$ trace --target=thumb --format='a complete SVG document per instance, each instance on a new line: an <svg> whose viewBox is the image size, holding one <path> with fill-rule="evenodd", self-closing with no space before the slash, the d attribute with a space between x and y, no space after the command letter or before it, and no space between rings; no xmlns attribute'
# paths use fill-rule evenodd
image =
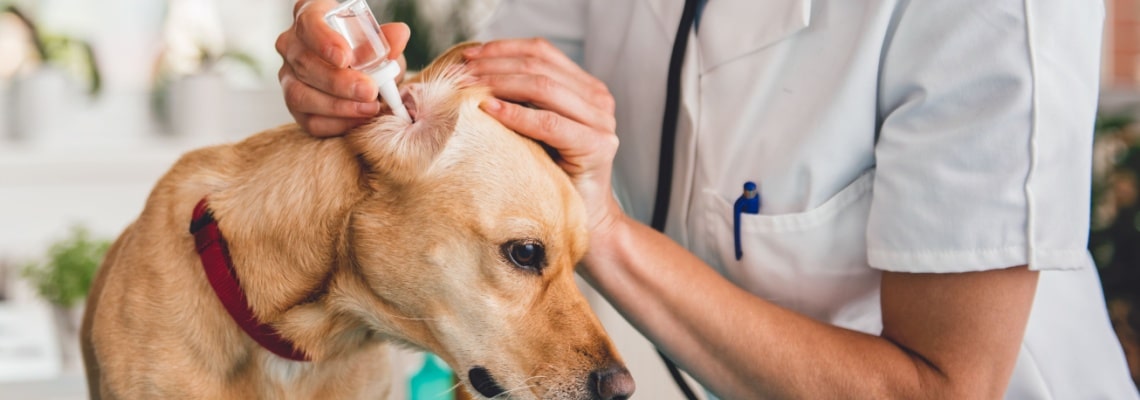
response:
<svg viewBox="0 0 1140 400"><path fill-rule="evenodd" d="M406 60L403 54L410 37L410 27L406 24L401 22L385 23L380 28L388 42L390 49L388 58L397 60L402 72L406 72ZM402 73L397 76L397 83L403 80L404 74Z"/></svg>
<svg viewBox="0 0 1140 400"><path fill-rule="evenodd" d="M406 24L401 22L385 23L379 27L387 40L390 47L390 51L388 57L390 59L396 59L401 55L405 49L410 37L410 27Z"/></svg>

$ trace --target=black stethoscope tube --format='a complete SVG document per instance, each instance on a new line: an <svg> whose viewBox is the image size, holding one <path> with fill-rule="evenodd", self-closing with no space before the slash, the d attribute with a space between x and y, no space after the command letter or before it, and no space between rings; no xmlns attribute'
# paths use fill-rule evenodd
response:
<svg viewBox="0 0 1140 400"><path fill-rule="evenodd" d="M675 151L675 141L680 105L680 78L690 30L693 28L698 6L701 0L686 0L673 45L668 72L666 96L662 125L656 195L651 225L657 231L664 233L669 209ZM684 379L675 363L662 353L658 351L670 374L687 399L697 400L696 395Z"/></svg>

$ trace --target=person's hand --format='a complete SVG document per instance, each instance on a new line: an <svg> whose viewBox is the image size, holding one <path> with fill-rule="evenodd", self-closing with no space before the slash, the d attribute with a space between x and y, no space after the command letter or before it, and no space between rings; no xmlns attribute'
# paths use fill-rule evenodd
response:
<svg viewBox="0 0 1140 400"><path fill-rule="evenodd" d="M482 108L509 128L555 148L559 156L558 163L568 173L585 203L591 233L607 229L621 213L610 187L613 160L618 147L618 139L615 133L614 100L604 83L587 73L555 47L543 39L496 40L463 52L468 61L465 68L481 82L490 86L494 96L512 102L490 99L481 104ZM538 109L525 107L511 102L529 103Z"/></svg>
<svg viewBox="0 0 1140 400"><path fill-rule="evenodd" d="M283 64L279 72L279 80L284 92L286 105L296 121L310 134L319 137L338 135L365 122L379 112L378 92L367 74L347 68L352 60L348 45L323 19L324 15L338 4L335 0L299 0L294 7L294 23L276 40L276 49L283 59ZM402 54L410 35L409 27L402 23L381 24L381 29L391 48L388 58L398 59L402 72L406 66Z"/></svg>

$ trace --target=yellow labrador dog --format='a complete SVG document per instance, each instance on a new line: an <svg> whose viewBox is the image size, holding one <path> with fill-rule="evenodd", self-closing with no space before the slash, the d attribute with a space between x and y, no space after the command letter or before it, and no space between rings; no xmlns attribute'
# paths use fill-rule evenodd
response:
<svg viewBox="0 0 1140 400"><path fill-rule="evenodd" d="M457 46L401 87L417 120L412 124L387 115L340 138L314 139L293 124L263 132L237 143L189 152L158 182L139 218L116 240L96 279L83 323L82 343L91 397L107 399L385 399L394 378L385 361L388 345L404 345L437 353L455 369L463 387L486 398L535 399L625 399L633 393L634 382L573 280L574 267L587 248L583 206L568 179L539 145L510 131L477 107L490 91L466 80Z"/></svg>

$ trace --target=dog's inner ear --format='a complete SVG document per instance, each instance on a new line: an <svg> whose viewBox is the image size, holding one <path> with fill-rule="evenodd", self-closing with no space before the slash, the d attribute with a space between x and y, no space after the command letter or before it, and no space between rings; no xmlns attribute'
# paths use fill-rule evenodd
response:
<svg viewBox="0 0 1140 400"><path fill-rule="evenodd" d="M405 97L413 97L404 102L415 107L416 122L410 123L394 116L385 116L351 133L347 137L372 172L400 183L412 182L424 172L443 149L454 131L458 114L435 109L447 104L434 104L411 92L419 89L413 85L403 87L402 91Z"/></svg>
<svg viewBox="0 0 1140 400"><path fill-rule="evenodd" d="M407 80L401 87L401 94L415 121L411 122L400 119L387 111L372 122L355 130L348 135L349 140L371 170L398 183L407 183L414 180L427 170L454 133L463 103L471 99L474 92L468 91L467 75L462 69L463 59L462 50L476 44L461 44L450 49L434 61L419 74Z"/></svg>

